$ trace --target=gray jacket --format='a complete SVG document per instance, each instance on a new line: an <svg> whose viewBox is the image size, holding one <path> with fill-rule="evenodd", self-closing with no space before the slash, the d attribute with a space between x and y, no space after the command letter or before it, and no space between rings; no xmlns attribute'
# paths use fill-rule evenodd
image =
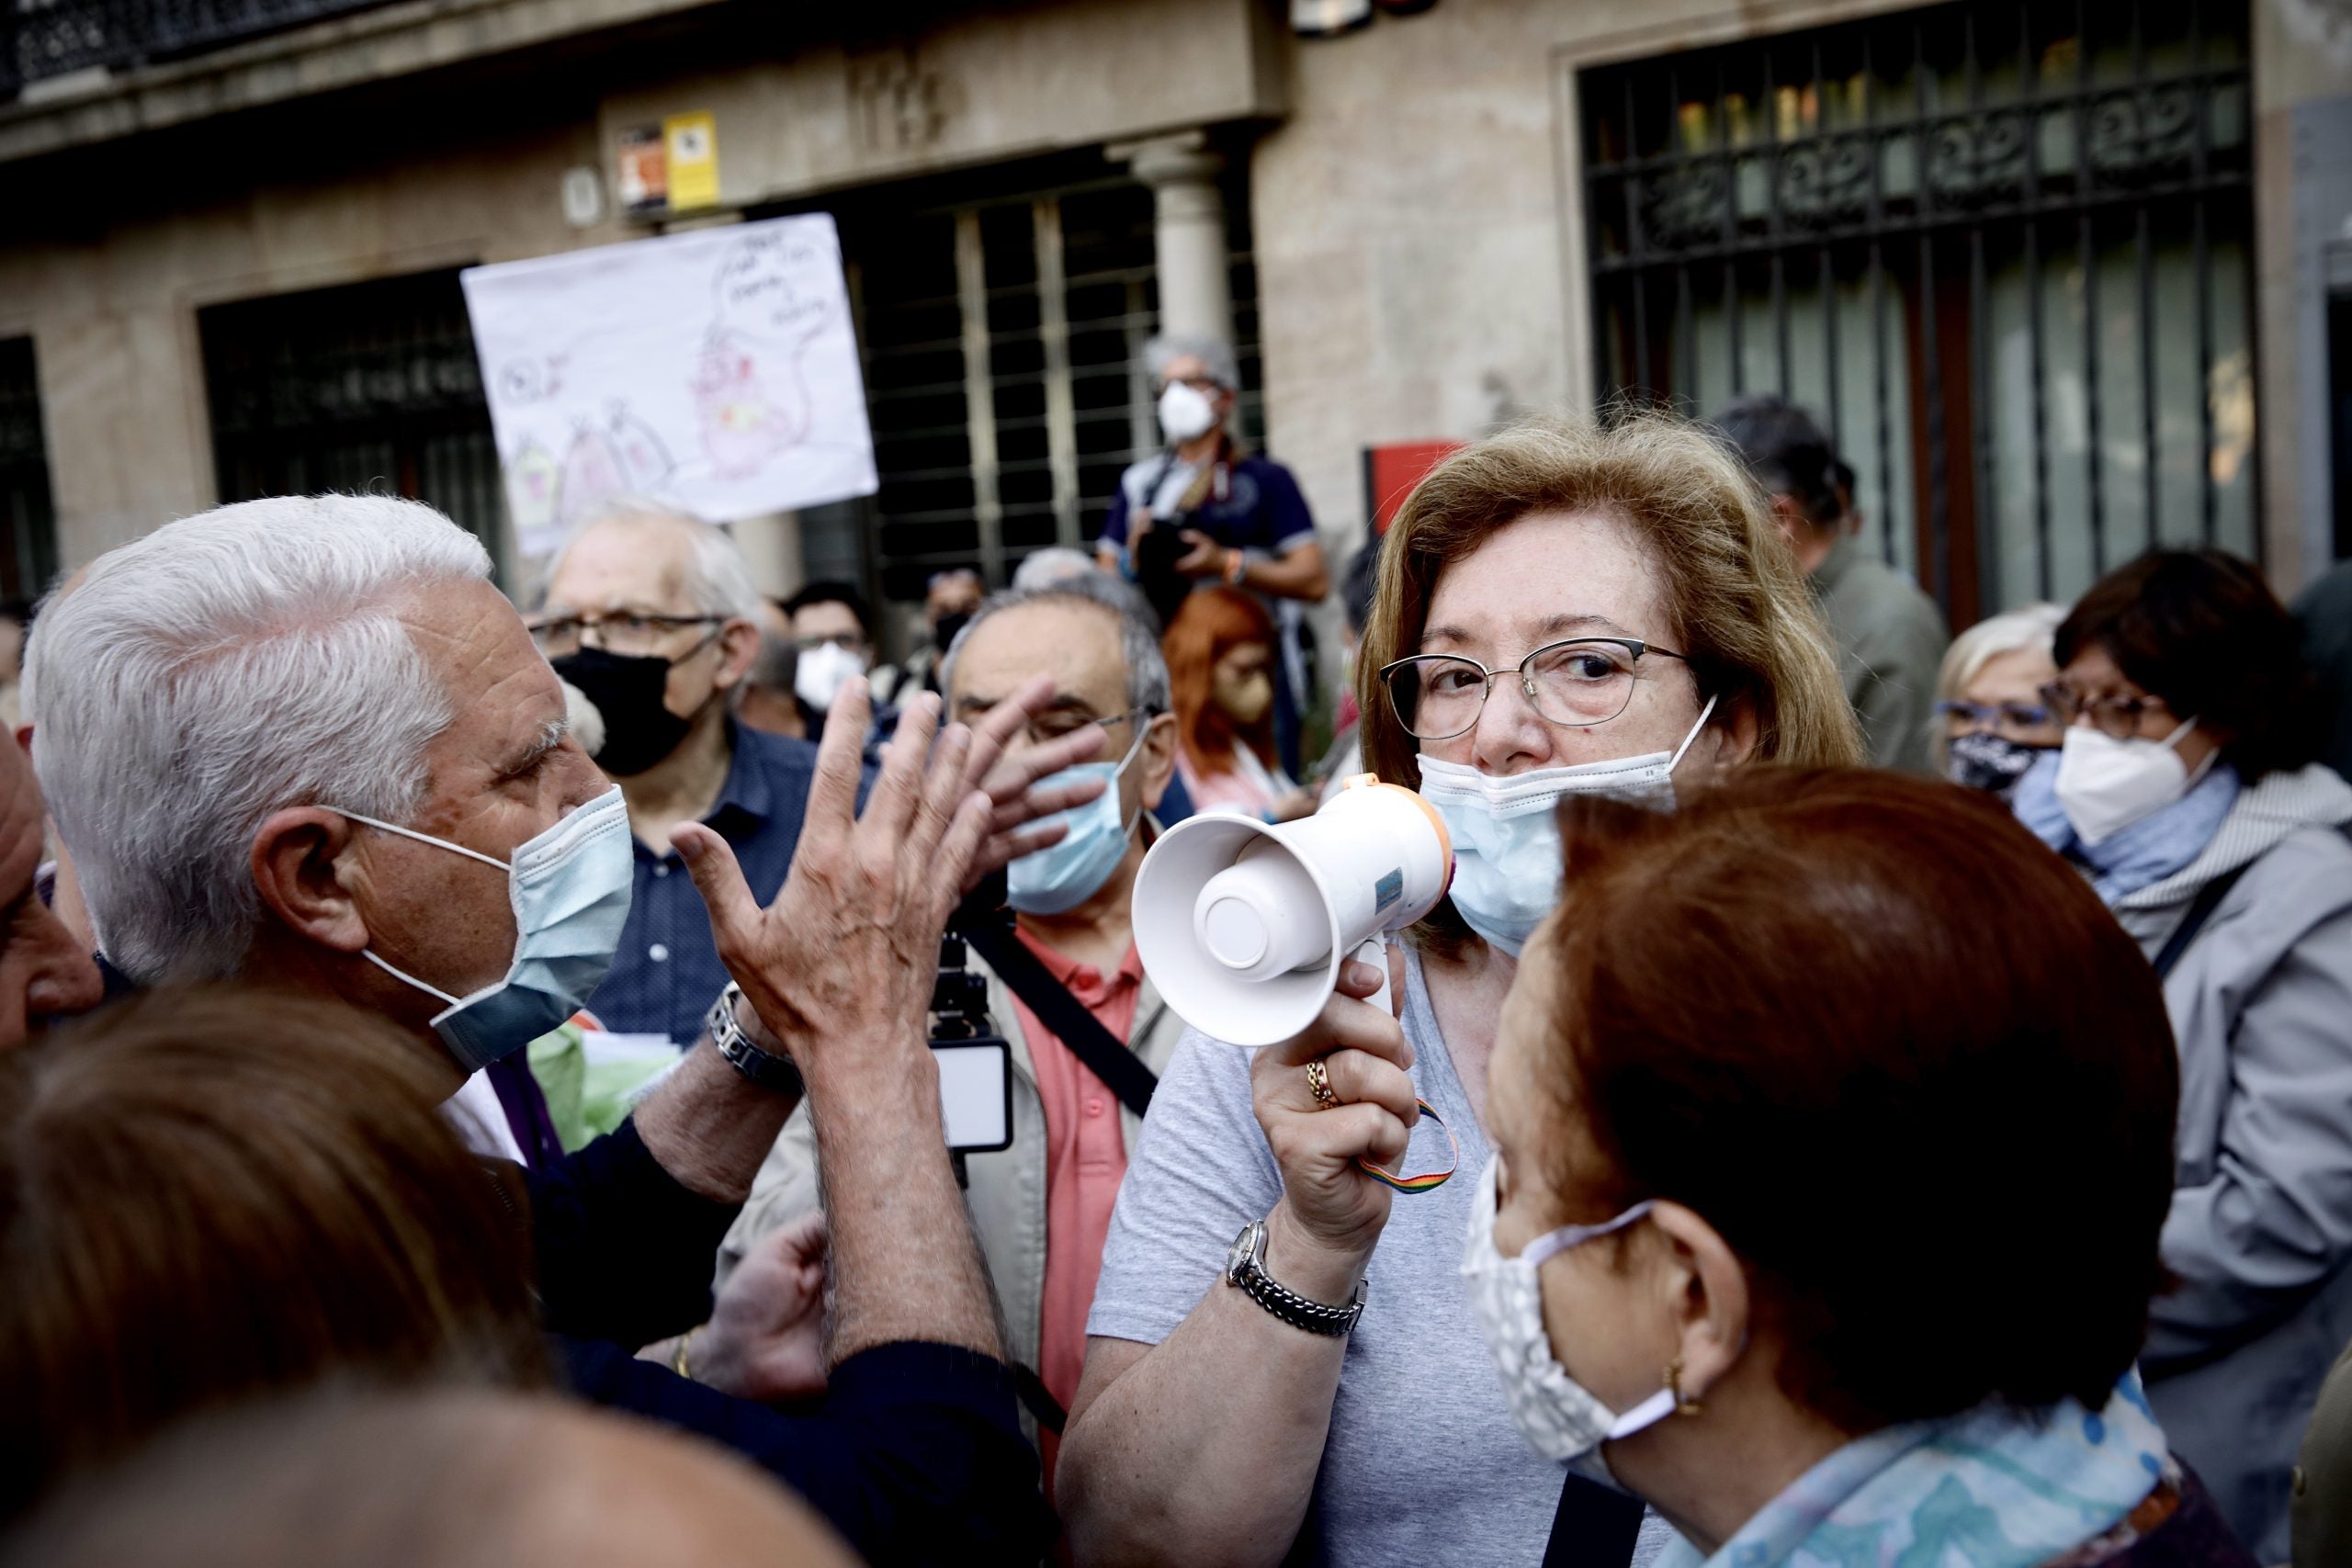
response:
<svg viewBox="0 0 2352 1568"><path fill-rule="evenodd" d="M974 954L969 965L987 978L989 1014L1009 1041L1013 1072L1013 1142L1001 1152L968 1155L967 1202L1003 1311L1007 1354L1033 1370L1037 1364L1046 1247L1047 1137L1032 1055L1008 987ZM795 1111L755 1179L752 1195L721 1247L719 1269L722 1280L758 1238L817 1205L819 1199L816 1139L805 1103ZM1162 1072L1186 1026L1146 976L1127 1044L1155 1074ZM1121 1109L1125 1145L1131 1152L1142 1123L1132 1111Z"/></svg>
<svg viewBox="0 0 2352 1568"><path fill-rule="evenodd" d="M1909 577L1883 564L1849 536L1841 537L1808 580L1837 645L1843 687L1860 724L1872 764L1922 773L1936 773L1929 749L1938 674L1950 637L1936 604Z"/></svg>
<svg viewBox="0 0 2352 1568"><path fill-rule="evenodd" d="M2322 1382L2352 1328L2352 844L2335 827L2352 819L2352 785L2317 765L2268 778L2242 793L2208 847L2186 870L2119 900L2116 916L2153 957L2209 882L2242 865L2248 868L2179 958L2164 987L2181 1058L2176 1192L2163 1230L2162 1258L2179 1283L2154 1302L2143 1366L2151 1402L2176 1450L2199 1472L2229 1522L2262 1562L2286 1561L2290 1471Z"/></svg>

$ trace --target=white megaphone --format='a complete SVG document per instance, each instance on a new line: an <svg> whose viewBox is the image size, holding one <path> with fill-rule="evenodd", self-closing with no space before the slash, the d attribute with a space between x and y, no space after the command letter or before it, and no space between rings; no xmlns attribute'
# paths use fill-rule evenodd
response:
<svg viewBox="0 0 2352 1568"><path fill-rule="evenodd" d="M1158 839L1137 874L1133 900L1135 935L1142 964L1161 994L1181 1017L1210 1037L1245 1046L1267 1045L1296 1034L1315 1019L1335 988L1341 962L1361 957L1387 974L1381 937L1422 919L1445 893L1454 865L1449 837L1435 810L1415 793L1365 774L1350 779L1334 799L1310 818L1272 826L1251 818L1210 814L1186 819Z"/></svg>

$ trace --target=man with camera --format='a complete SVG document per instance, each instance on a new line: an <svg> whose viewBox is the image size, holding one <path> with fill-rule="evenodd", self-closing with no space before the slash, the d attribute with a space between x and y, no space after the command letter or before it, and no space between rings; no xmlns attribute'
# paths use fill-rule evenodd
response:
<svg viewBox="0 0 2352 1568"><path fill-rule="evenodd" d="M1108 739L1097 761L1067 771L1063 783L1095 775L1107 786L1092 802L1065 813L1068 836L1007 867L1012 925L966 919L990 1016L1012 1047L1012 1140L1001 1151L966 1154L968 1205L1005 1314L1007 1355L1036 1373L1048 1400L1030 1401L1045 1427L1049 1477L1055 1406L1074 1393L1085 1354L1085 1325L1113 1205L1151 1079L1184 1029L1143 973L1132 935L1132 886L1152 832L1149 817L1173 772L1175 738L1167 672L1151 633L1114 582L1086 575L1036 590L1002 592L982 605L944 664L949 714L965 723L984 724L1029 683L1050 677L1053 694L1012 745L1015 755L1092 729ZM793 1116L726 1246L733 1257L818 1204L820 1164L829 1189L834 1178L820 1107Z"/></svg>
<svg viewBox="0 0 2352 1568"><path fill-rule="evenodd" d="M1137 585L1164 628L1194 587L1220 582L1246 590L1264 600L1281 634L1281 656L1275 661L1275 740L1284 769L1297 775L1300 719L1308 693L1301 644L1301 603L1318 603L1330 588L1327 563L1303 494L1289 469L1267 457L1240 448L1230 431L1241 383L1232 346L1214 337L1159 336L1147 344L1147 363L1159 392L1157 411L1168 447L1124 470L1096 547L1099 565Z"/></svg>

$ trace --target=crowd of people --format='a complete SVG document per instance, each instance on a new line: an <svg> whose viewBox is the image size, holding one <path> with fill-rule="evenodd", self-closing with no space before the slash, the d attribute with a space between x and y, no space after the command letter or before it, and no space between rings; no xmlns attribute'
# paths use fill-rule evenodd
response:
<svg viewBox="0 0 2352 1568"><path fill-rule="evenodd" d="M616 506L568 537L515 605L471 536L420 502L343 494L243 502L164 525L67 578L28 619L0 799L0 1564L850 1562L2213 1568L2342 1562L2352 1536L2352 796L2342 773L2352 580L2342 568L2290 613L2252 566L2216 550L2157 549L2105 575L2077 601L1998 614L1950 638L1934 604L1870 550L1835 442L1785 400L1504 428L1445 457L1340 574L1346 690L1327 715L1299 615L1334 585L1298 484L1238 437L1231 349L1183 338L1151 345L1165 448L1125 472L1094 551L1037 550L997 592L967 569L931 577L912 651L850 583L768 599L728 533L650 500ZM1137 873L1166 827L1194 813L1296 822L1360 773L1418 793L1454 858L1446 896L1375 964L1352 962L1308 1029L1254 1051L1191 1030L1137 954ZM1006 1140L950 1149L933 1034L960 996L1003 1037Z"/></svg>

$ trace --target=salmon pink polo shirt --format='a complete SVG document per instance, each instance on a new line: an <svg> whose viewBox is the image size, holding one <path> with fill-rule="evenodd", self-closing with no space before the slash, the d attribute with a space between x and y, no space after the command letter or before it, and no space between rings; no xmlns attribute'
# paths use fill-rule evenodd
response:
<svg viewBox="0 0 2352 1568"><path fill-rule="evenodd" d="M1074 1396L1083 1367L1088 1317L1116 1196L1127 1167L1120 1100L1016 996L1012 1004L1031 1055L1046 1121L1047 1157L1046 1254L1042 1299L1038 1373L1046 1388L1067 1408ZM1143 973L1139 955L1132 942L1117 971L1109 974L1059 953L1023 930L1017 934L1047 970L1116 1040L1127 1042L1138 1008Z"/></svg>

